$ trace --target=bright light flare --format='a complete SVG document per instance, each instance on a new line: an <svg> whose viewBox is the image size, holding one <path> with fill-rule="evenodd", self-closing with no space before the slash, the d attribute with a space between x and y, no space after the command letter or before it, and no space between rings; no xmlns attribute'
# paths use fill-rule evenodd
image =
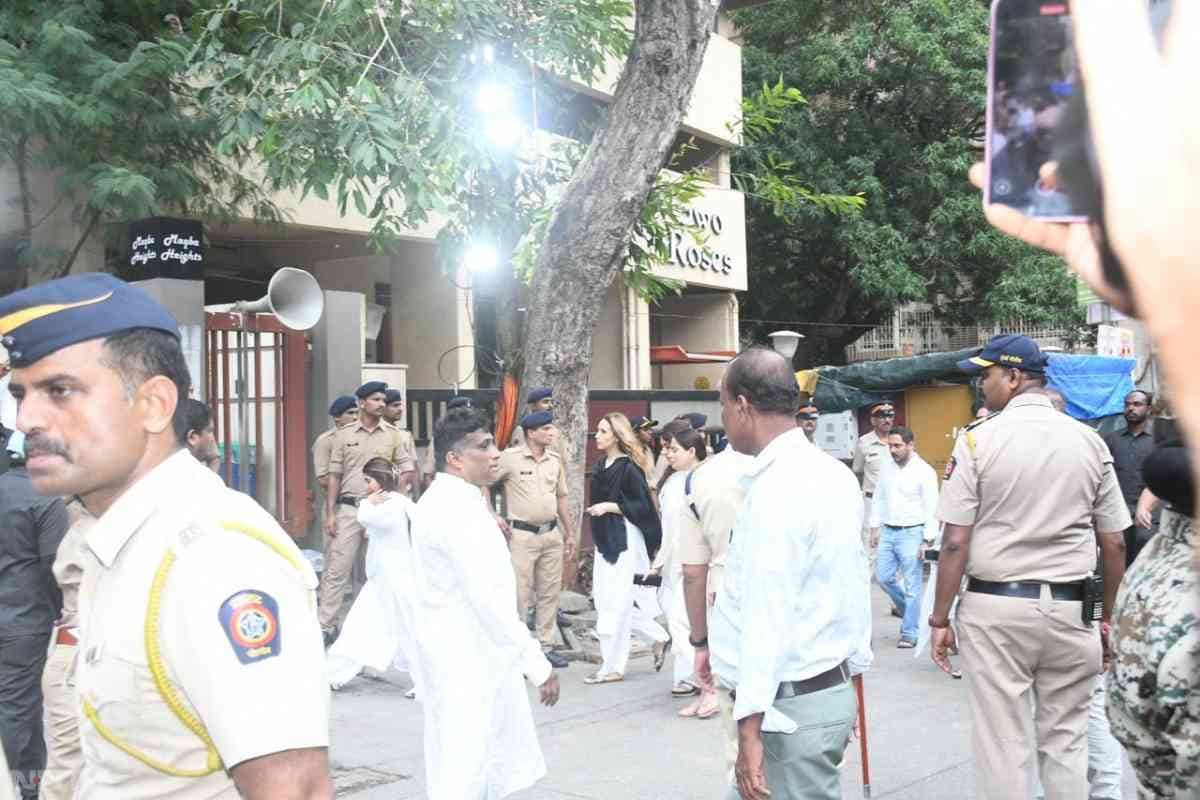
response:
<svg viewBox="0 0 1200 800"><path fill-rule="evenodd" d="M499 261L499 256L495 246L485 242L474 242L469 244L464 254L464 264L472 274L488 273L495 269Z"/></svg>

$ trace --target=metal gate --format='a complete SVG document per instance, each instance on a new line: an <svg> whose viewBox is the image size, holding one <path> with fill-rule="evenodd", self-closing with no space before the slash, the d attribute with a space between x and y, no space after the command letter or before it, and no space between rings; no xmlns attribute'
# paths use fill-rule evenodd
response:
<svg viewBox="0 0 1200 800"><path fill-rule="evenodd" d="M246 314L244 328L241 314L211 311L205 315L208 402L213 411L215 433L222 460L218 470L228 486L241 490L243 468L248 471L247 492L278 520L283 528L294 538L306 537L313 512L307 486L308 472L306 386L308 335L286 328L270 314ZM240 452L239 387L245 379L247 453Z"/></svg>

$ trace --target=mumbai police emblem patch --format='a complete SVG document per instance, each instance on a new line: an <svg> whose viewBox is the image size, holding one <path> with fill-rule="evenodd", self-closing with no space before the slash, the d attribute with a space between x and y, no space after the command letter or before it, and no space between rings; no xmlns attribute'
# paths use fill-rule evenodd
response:
<svg viewBox="0 0 1200 800"><path fill-rule="evenodd" d="M220 607L219 621L239 661L243 664L253 663L281 654L281 639L279 625L278 604L269 594L256 590L243 590L229 597Z"/></svg>

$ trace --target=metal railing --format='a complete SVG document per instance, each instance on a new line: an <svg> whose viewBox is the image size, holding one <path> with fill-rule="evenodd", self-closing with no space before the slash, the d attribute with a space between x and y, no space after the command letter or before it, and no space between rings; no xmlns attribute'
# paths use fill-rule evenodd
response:
<svg viewBox="0 0 1200 800"><path fill-rule="evenodd" d="M897 309L889 322L872 329L846 348L847 363L853 363L952 351L983 345L993 336L1002 333L1023 334L1035 340L1042 347L1068 347L1074 332L1068 328L1048 326L1022 321L968 325L951 325L939 319L929 306L917 305Z"/></svg>

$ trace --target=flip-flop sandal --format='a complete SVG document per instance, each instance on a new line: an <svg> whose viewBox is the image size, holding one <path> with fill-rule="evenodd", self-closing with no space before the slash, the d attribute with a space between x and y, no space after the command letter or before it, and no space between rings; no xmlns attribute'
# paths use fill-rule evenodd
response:
<svg viewBox="0 0 1200 800"><path fill-rule="evenodd" d="M619 673L611 673L602 676L599 672L585 678L583 682L590 685L623 681L623 675Z"/></svg>
<svg viewBox="0 0 1200 800"><path fill-rule="evenodd" d="M681 717L692 717L696 716L700 706L700 701L696 700L678 711L677 714Z"/></svg>
<svg viewBox="0 0 1200 800"><path fill-rule="evenodd" d="M695 715L699 719L707 719L717 715L720 711L719 705L715 700L710 704L700 704Z"/></svg>
<svg viewBox="0 0 1200 800"><path fill-rule="evenodd" d="M682 682L672 687L671 694L676 697L688 697L699 693L699 688L693 685L683 682Z"/></svg>

